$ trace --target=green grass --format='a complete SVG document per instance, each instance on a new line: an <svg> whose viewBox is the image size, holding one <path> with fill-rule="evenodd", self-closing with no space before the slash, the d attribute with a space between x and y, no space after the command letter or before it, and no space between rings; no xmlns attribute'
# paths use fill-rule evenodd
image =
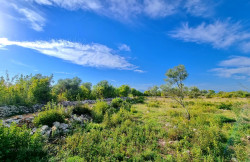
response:
<svg viewBox="0 0 250 162"><path fill-rule="evenodd" d="M192 117L189 121L185 117L185 110L171 99L165 98L152 98L148 97L143 103L138 103L131 105L118 99L110 106L103 102L99 102L91 108L87 108L93 113L94 121L78 127L70 134L67 137L60 139L55 143L47 143L46 146L50 151L48 157L50 157L50 161L143 161L231 161L233 157L239 161L248 161L250 152L249 142L247 138L250 134L250 120L249 122L250 103L249 99L221 99L217 98L205 99L185 99L185 103ZM153 102L152 106L148 105Z"/></svg>

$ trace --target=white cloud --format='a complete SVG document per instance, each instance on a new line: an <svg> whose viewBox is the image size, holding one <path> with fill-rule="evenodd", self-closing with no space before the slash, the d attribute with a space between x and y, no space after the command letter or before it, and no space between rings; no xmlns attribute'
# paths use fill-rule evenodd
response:
<svg viewBox="0 0 250 162"><path fill-rule="evenodd" d="M143 73L145 73L145 71L139 69L135 69L134 72Z"/></svg>
<svg viewBox="0 0 250 162"><path fill-rule="evenodd" d="M197 16L207 17L211 15L213 11L213 7L214 7L213 1L207 0L188 0L184 6L184 7L187 11L189 13L192 15Z"/></svg>
<svg viewBox="0 0 250 162"><path fill-rule="evenodd" d="M130 47L128 45L124 44L120 44L118 48L119 48L120 51L131 51Z"/></svg>
<svg viewBox="0 0 250 162"><path fill-rule="evenodd" d="M33 0L37 3L43 5L52 5L52 2L49 0Z"/></svg>
<svg viewBox="0 0 250 162"><path fill-rule="evenodd" d="M221 77L229 78L240 79L245 79L249 80L250 78L250 57L235 56L227 60L221 61L218 65L222 67L212 69L211 71L216 72L216 76L217 75Z"/></svg>
<svg viewBox="0 0 250 162"><path fill-rule="evenodd" d="M70 75L75 75L77 73L73 72L75 73L69 72L65 72L55 71L51 73L59 74Z"/></svg>
<svg viewBox="0 0 250 162"><path fill-rule="evenodd" d="M241 50L246 53L249 53L250 51L250 41L248 42L243 42L240 46Z"/></svg>
<svg viewBox="0 0 250 162"><path fill-rule="evenodd" d="M182 26L182 27L171 32L170 36L184 41L187 42L194 42L199 44L202 43L210 44L215 48L226 48L231 46L242 41L248 40L250 37L250 33L245 31L243 31L242 26L238 23L231 23L228 21L216 21L215 23L211 24L209 24L203 23L195 27L190 27L187 23Z"/></svg>
<svg viewBox="0 0 250 162"><path fill-rule="evenodd" d="M31 28L37 31L43 31L43 28L45 24L45 18L39 14L40 13L34 11L27 8L17 8L17 11L23 15L27 21L31 24Z"/></svg>
<svg viewBox="0 0 250 162"><path fill-rule="evenodd" d="M15 65L21 66L32 69L35 69L35 67L28 65L16 60L11 60L12 65L13 64L17 64Z"/></svg>
<svg viewBox="0 0 250 162"><path fill-rule="evenodd" d="M29 24L31 28L37 31L43 31L43 27L45 26L46 20L42 12L41 12L36 8L30 5L27 5L26 1L20 1L20 3L15 1L16 0L9 0L9 2L4 1L0 1L0 10L1 14L5 15L5 18L8 18L12 20L21 21L25 22Z"/></svg>
<svg viewBox="0 0 250 162"><path fill-rule="evenodd" d="M179 4L180 4L180 1L172 1L156 0L145 0L144 3L144 12L149 16L154 18L159 17L163 17L174 14L175 13L177 9Z"/></svg>
<svg viewBox="0 0 250 162"><path fill-rule="evenodd" d="M64 40L39 41L30 42L22 41L10 41L6 38L0 38L0 46L9 46L13 45L31 49L35 50L41 53L46 55L55 57L72 62L72 63L85 66L94 67L99 67L116 69L131 70L136 70L137 68L136 66L128 62L125 58L115 54L113 50L108 47L104 45L98 44L84 44L72 42Z"/></svg>
<svg viewBox="0 0 250 162"><path fill-rule="evenodd" d="M139 15L145 15L154 18L165 17L174 14L182 8L188 12L195 16L202 16L203 14L207 14L209 10L211 10L210 4L199 0L69 0L34 0L32 1L42 5L51 5L64 8L68 10L77 10L79 9L92 11L102 15L104 15L118 19L124 20L125 19L130 19L131 17L135 17Z"/></svg>
<svg viewBox="0 0 250 162"><path fill-rule="evenodd" d="M232 57L231 59L225 60L219 63L221 64L218 65L222 66L231 67L240 67L249 66L250 68L250 57L236 56Z"/></svg>
<svg viewBox="0 0 250 162"><path fill-rule="evenodd" d="M42 31L44 26L46 22L45 13L42 12L40 7L43 6L58 7L63 8L70 11L77 10L82 10L91 12L121 21L122 22L130 22L135 21L134 19L140 16L145 17L154 18L152 19L162 18L182 12L187 12L194 16L206 16L211 11L214 6L209 3L199 0L22 0L24 1L16 0L11 0L7 1L0 1L0 13L2 8L14 8L19 15L13 14L12 12L8 12L8 9L1 12L7 12L9 16L16 17L17 15L16 19L20 19L30 23L31 24L31 28L37 31Z"/></svg>
<svg viewBox="0 0 250 162"><path fill-rule="evenodd" d="M84 9L85 10L96 10L101 8L102 7L100 1L98 0L49 0L50 2L50 4L70 10Z"/></svg>

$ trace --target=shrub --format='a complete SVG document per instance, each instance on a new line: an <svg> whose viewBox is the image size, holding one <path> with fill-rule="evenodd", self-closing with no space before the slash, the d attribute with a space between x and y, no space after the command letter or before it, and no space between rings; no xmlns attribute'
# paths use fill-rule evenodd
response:
<svg viewBox="0 0 250 162"><path fill-rule="evenodd" d="M221 102L221 104L220 102L218 106L217 104L217 107L218 109L231 110L233 105L231 104L233 103L229 103Z"/></svg>
<svg viewBox="0 0 250 162"><path fill-rule="evenodd" d="M58 122L62 123L64 122L65 114L62 106L59 105L59 106L52 102L53 103L49 103L44 107L44 111L40 112L34 119L34 123L36 126L43 125L53 126L53 123L57 121Z"/></svg>
<svg viewBox="0 0 250 162"><path fill-rule="evenodd" d="M195 102L193 101L189 101L185 102L185 105L190 106L196 105L195 104Z"/></svg>
<svg viewBox="0 0 250 162"><path fill-rule="evenodd" d="M74 157L70 157L66 159L66 162L76 162L87 161L85 159L78 156L72 156Z"/></svg>
<svg viewBox="0 0 250 162"><path fill-rule="evenodd" d="M42 147L44 147L44 143L43 139L41 135L37 133L31 135L31 130L23 126L24 127L18 127L14 124L13 124L9 127L5 127L0 122L0 161L46 161L47 155L46 157L47 153L46 150Z"/></svg>
<svg viewBox="0 0 250 162"><path fill-rule="evenodd" d="M147 105L149 107L160 107L160 102L158 101L149 101Z"/></svg>
<svg viewBox="0 0 250 162"><path fill-rule="evenodd" d="M34 123L36 126L43 125L53 126L53 123L57 121L58 122L63 123L64 121L64 115L56 110L49 110L41 112L34 118Z"/></svg>
<svg viewBox="0 0 250 162"><path fill-rule="evenodd" d="M74 107L73 106L72 112L73 114L82 115L82 114L91 115L92 112L88 104L83 104L85 105L78 105Z"/></svg>
<svg viewBox="0 0 250 162"><path fill-rule="evenodd" d="M135 107L132 107L130 111L133 113L137 113L138 112Z"/></svg>
<svg viewBox="0 0 250 162"><path fill-rule="evenodd" d="M121 106L120 108L124 109L128 111L132 110L131 109L131 105L132 106L129 102L124 101Z"/></svg>
<svg viewBox="0 0 250 162"><path fill-rule="evenodd" d="M107 112L110 107L109 106L106 102L102 101L98 101L93 108L92 115L94 117L94 121L98 122L98 123L102 122L105 112Z"/></svg>
<svg viewBox="0 0 250 162"><path fill-rule="evenodd" d="M123 100L120 98L117 98L113 99L111 103L111 107L115 108L116 109L120 108L122 106Z"/></svg>
<svg viewBox="0 0 250 162"><path fill-rule="evenodd" d="M119 112L112 115L110 119L111 125L114 126L115 126L122 123L123 122L128 119L131 119L130 115L128 111L124 109L120 109L120 110Z"/></svg>
<svg viewBox="0 0 250 162"><path fill-rule="evenodd" d="M217 115L216 118L218 120L219 124L223 125L221 124L225 123L229 123L236 122L236 120L232 118L229 118L225 116L221 115Z"/></svg>
<svg viewBox="0 0 250 162"><path fill-rule="evenodd" d="M179 104L175 102L171 102L170 105L171 108L180 108L180 105Z"/></svg>
<svg viewBox="0 0 250 162"><path fill-rule="evenodd" d="M135 97L131 99L127 99L126 101L133 104L140 103L142 104L143 102L144 104L145 98L144 96L137 96L139 97Z"/></svg>
<svg viewBox="0 0 250 162"><path fill-rule="evenodd" d="M85 127L86 131L90 131L92 129L103 130L103 125L96 123L91 122L86 124L86 129Z"/></svg>
<svg viewBox="0 0 250 162"><path fill-rule="evenodd" d="M143 161L154 161L157 155L156 153L150 150L146 150L142 153L142 157Z"/></svg>

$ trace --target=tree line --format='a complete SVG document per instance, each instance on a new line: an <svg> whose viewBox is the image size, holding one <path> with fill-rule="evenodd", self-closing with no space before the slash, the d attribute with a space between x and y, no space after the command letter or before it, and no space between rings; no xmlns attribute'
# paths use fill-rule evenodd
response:
<svg viewBox="0 0 250 162"><path fill-rule="evenodd" d="M143 96L143 93L127 85L122 85L119 87L115 87L106 80L101 81L95 85L89 82L83 82L80 78L76 77L69 79L59 79L56 84L52 85L53 81L53 75L49 76L44 76L40 74L32 75L17 75L11 78L6 73L6 76L0 78L0 105L30 105L38 103L46 103L52 100L57 102L66 101L73 101L91 99L93 100L98 99L118 97L139 96Z"/></svg>
<svg viewBox="0 0 250 162"><path fill-rule="evenodd" d="M83 82L80 78L76 77L69 79L59 79L56 84L53 84L53 75L49 76L44 76L40 74L32 75L17 75L11 78L7 73L5 77L0 77L0 105L30 105L38 103L46 103L52 100L57 102L66 101L73 101L91 99L93 100L98 99L118 97L149 96L156 96L169 97L172 89L166 84L159 86L154 86L143 92L140 91L127 85L122 85L119 87L114 87L112 84L105 80L101 81L95 85L89 82ZM220 97L227 98L238 97L243 98L250 97L250 93L246 91L241 91L225 92L221 91L217 93L213 90L201 90L196 87L191 87L189 88L181 84L180 83L183 97L196 98L207 97L205 98Z"/></svg>
<svg viewBox="0 0 250 162"><path fill-rule="evenodd" d="M193 87L184 87L184 93L185 97L192 98L211 98L215 97L224 98L249 98L250 96L250 92L241 90L228 92L222 91L217 92L214 90L202 90L195 86L191 86ZM168 91L169 91L166 86L167 85L155 86L157 85L150 87L148 90L144 91L144 95L147 96L155 96L168 97Z"/></svg>

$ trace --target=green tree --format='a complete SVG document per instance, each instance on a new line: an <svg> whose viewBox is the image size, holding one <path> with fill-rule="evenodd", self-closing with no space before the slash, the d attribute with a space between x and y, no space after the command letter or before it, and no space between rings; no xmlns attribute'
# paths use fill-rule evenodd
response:
<svg viewBox="0 0 250 162"><path fill-rule="evenodd" d="M205 95L209 92L206 90L202 90L200 91L202 96L207 96Z"/></svg>
<svg viewBox="0 0 250 162"><path fill-rule="evenodd" d="M54 76L46 77L48 76L43 76L39 74L38 74L31 78L30 82L29 91L28 95L33 104L38 103L47 103L51 98L51 81L53 77Z"/></svg>
<svg viewBox="0 0 250 162"><path fill-rule="evenodd" d="M152 96L157 96L159 93L159 87L158 86L154 86L150 88L149 91Z"/></svg>
<svg viewBox="0 0 250 162"><path fill-rule="evenodd" d="M216 94L214 90L208 90L208 93L206 95L207 98L211 98L212 97Z"/></svg>
<svg viewBox="0 0 250 162"><path fill-rule="evenodd" d="M186 111L187 115L187 119L190 120L190 114L184 102L184 98L188 90L184 85L183 81L188 77L188 74L186 69L184 65L178 65L173 68L168 70L165 74L167 78L167 79L164 80L168 83L167 84L166 89L167 87L167 93L169 97L170 97L180 104Z"/></svg>
<svg viewBox="0 0 250 162"><path fill-rule="evenodd" d="M190 98L199 98L197 97L201 96L201 91L198 89L200 88L198 88L194 86L195 87L190 87L189 90L189 94L188 94Z"/></svg>
<svg viewBox="0 0 250 162"><path fill-rule="evenodd" d="M139 91L134 88L131 89L131 94L134 96L143 96L143 93Z"/></svg>
<svg viewBox="0 0 250 162"><path fill-rule="evenodd" d="M147 91L144 91L144 95L147 96L151 96L152 95L149 90L145 90Z"/></svg>
<svg viewBox="0 0 250 162"><path fill-rule="evenodd" d="M92 92L93 96L95 96L97 98L109 98L114 97L116 96L115 89L108 81L104 80L102 82L101 80L98 84L97 82L97 85L93 86L93 90Z"/></svg>
<svg viewBox="0 0 250 162"><path fill-rule="evenodd" d="M131 90L129 86L127 85L123 85L118 88L118 93L120 97L127 97Z"/></svg>
<svg viewBox="0 0 250 162"><path fill-rule="evenodd" d="M58 82L54 87L54 92L58 95L59 99L60 100L64 100L73 101L77 100L77 98L81 92L80 86L81 80L80 78L76 77L75 77L71 79L62 79L58 80Z"/></svg>
<svg viewBox="0 0 250 162"><path fill-rule="evenodd" d="M84 83L82 83L80 87L81 89L81 98L84 99L88 99L92 98L91 95L91 91L92 83L88 82Z"/></svg>

